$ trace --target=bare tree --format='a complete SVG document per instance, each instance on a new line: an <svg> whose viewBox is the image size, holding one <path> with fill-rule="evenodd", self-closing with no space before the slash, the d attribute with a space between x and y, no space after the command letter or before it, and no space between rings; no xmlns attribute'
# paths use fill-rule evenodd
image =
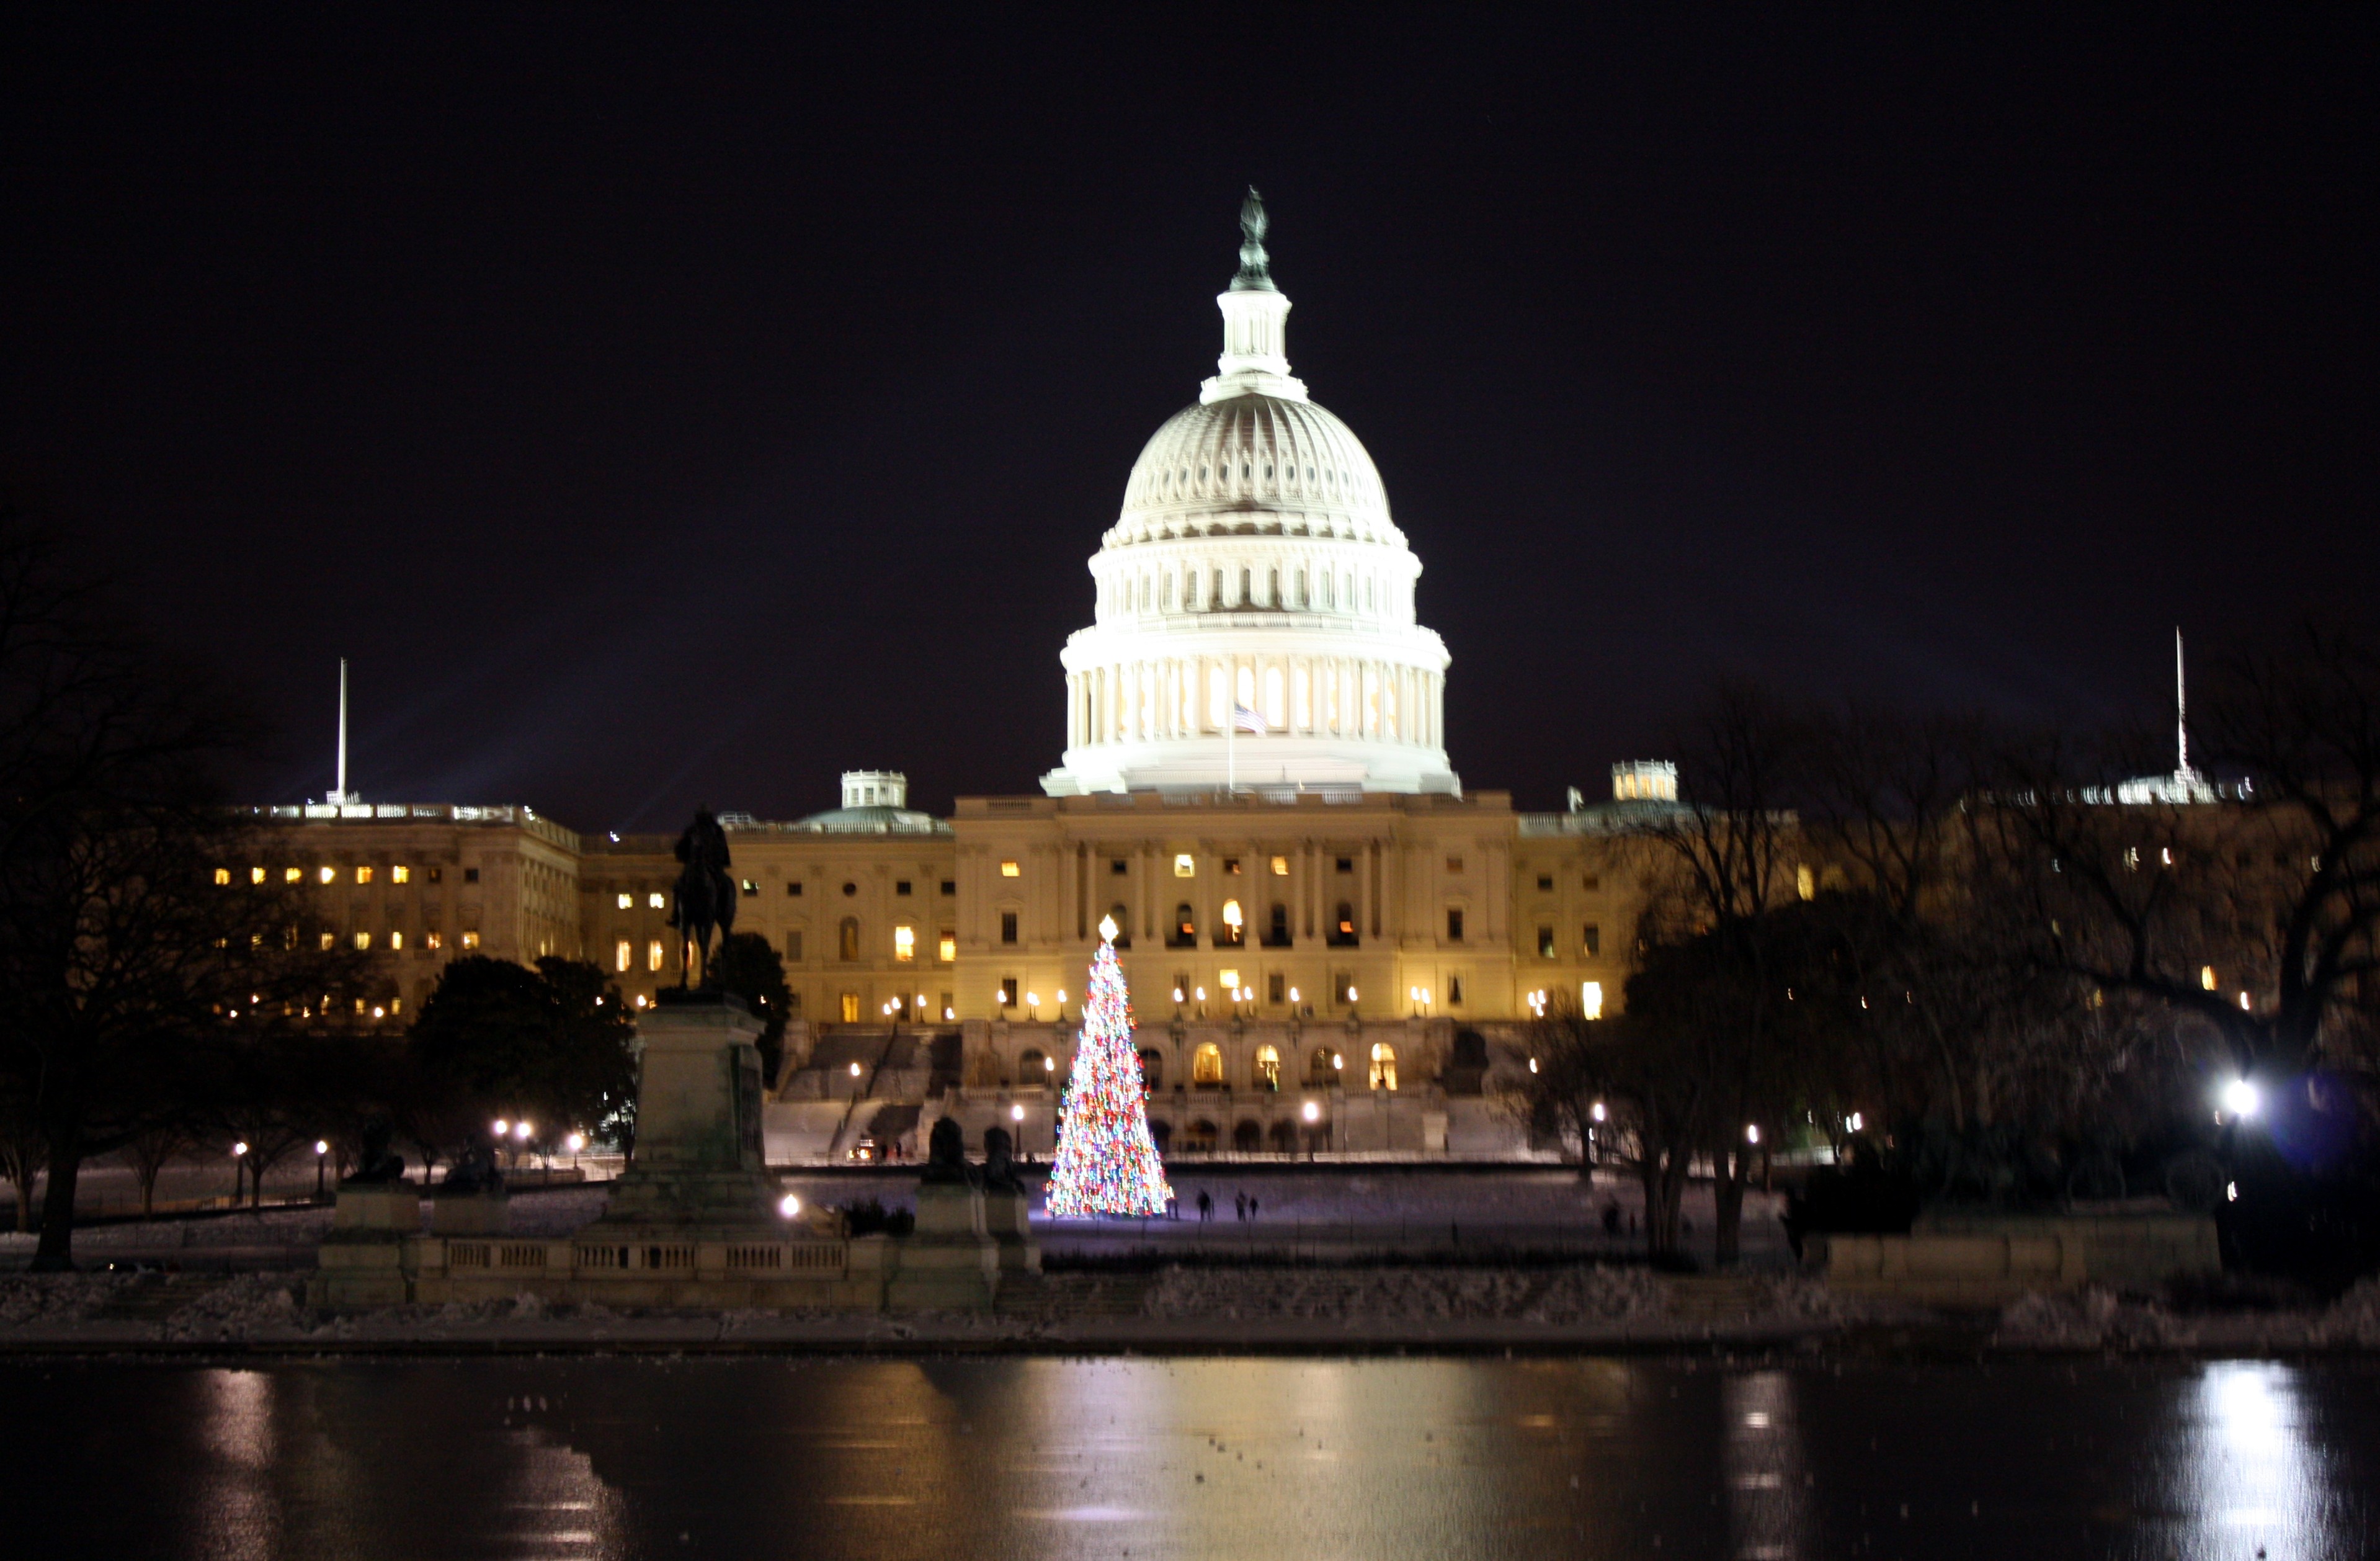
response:
<svg viewBox="0 0 2380 1561"><path fill-rule="evenodd" d="M1742 1202L1756 1157L1744 1130L1764 1117L1774 1123L1782 1106L1776 1007L1785 994L1770 979L1767 913L1795 895L1800 848L1789 802L1806 756L1807 727L1749 687L1722 686L1676 749L1687 783L1685 802L1647 811L1634 833L1661 848L1672 868L1669 892L1656 896L1639 937L1647 948L1697 946L1700 985L1676 989L1673 1002L1659 1005L1645 970L1629 983L1629 1011L1666 1026L1662 1041L1697 1055L1693 1120L1715 1167L1718 1262L1731 1262L1739 1251Z"/></svg>

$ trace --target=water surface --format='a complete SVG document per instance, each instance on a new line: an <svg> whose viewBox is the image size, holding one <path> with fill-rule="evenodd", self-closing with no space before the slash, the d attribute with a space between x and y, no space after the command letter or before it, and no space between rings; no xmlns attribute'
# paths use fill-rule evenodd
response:
<svg viewBox="0 0 2380 1561"><path fill-rule="evenodd" d="M2365 1368L2253 1362L1730 1370L1668 1362L1279 1360L583 1360L296 1364L258 1368L104 1363L0 1366L0 1518L14 1555L244 1558L779 1556L1023 1561L1077 1556L1164 1558L1803 1557L2350 1557L2379 1554L2380 1378Z"/></svg>

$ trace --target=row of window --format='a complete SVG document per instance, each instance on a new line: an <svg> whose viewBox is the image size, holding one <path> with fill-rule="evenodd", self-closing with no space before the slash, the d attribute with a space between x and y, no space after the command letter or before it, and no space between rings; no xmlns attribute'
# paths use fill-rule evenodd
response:
<svg viewBox="0 0 2380 1561"><path fill-rule="evenodd" d="M444 935L441 931L430 930L421 933L421 948L430 951L443 950L445 945ZM383 946L391 952L404 952L407 945L406 933L400 930L392 930L387 933ZM352 933L352 946L358 951L370 951L374 946L374 934L367 930ZM481 941L480 932L467 929L459 936L460 948L467 952L479 950ZM327 931L321 933L321 947L327 951L335 945L337 934Z"/></svg>
<svg viewBox="0 0 2380 1561"><path fill-rule="evenodd" d="M354 884L368 886L375 882L377 868L371 864L358 864L352 870ZM408 864L394 864L388 870L390 883L406 885L413 881L413 870ZM327 886L340 881L342 869L326 863L315 870L319 883ZM266 884L271 871L262 866L250 866L247 871L247 881L253 885ZM292 884L303 882L308 875L304 868L291 866L281 869L282 881ZM213 882L218 885L228 885L235 882L235 872L229 866L213 869ZM443 868L432 865L422 869L422 881L432 884L443 883ZM480 883L480 868L468 866L463 870L463 883Z"/></svg>
<svg viewBox="0 0 2380 1561"><path fill-rule="evenodd" d="M622 891L615 894L616 908L623 910L634 909L638 896L634 892ZM667 905L667 896L662 891L648 891L644 896L650 909L663 909ZM739 881L740 893L745 897L759 897L760 885L749 878ZM787 897L803 897L805 885L801 880L791 880L784 884ZM894 890L895 896L906 897L914 893L913 880L895 880ZM941 880L939 892L944 896L955 896L955 880ZM846 881L841 884L841 893L846 897L855 897L859 890L856 881ZM1003 863L1003 871L1014 869L1014 863ZM1017 876L1015 871L1006 871L1006 876Z"/></svg>

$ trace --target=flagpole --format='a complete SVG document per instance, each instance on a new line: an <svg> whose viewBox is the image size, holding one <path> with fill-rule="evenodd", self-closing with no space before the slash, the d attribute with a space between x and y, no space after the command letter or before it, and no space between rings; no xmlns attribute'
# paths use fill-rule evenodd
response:
<svg viewBox="0 0 2380 1561"><path fill-rule="evenodd" d="M1232 709L1227 726L1227 795L1235 795L1235 737L1238 725L1238 706L1235 687L1232 691Z"/></svg>

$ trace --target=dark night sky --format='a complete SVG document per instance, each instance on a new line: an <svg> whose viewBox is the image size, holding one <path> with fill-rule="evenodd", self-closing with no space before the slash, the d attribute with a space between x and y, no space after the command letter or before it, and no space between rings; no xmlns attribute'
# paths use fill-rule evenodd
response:
<svg viewBox="0 0 2380 1561"><path fill-rule="evenodd" d="M273 801L328 788L334 657L355 661L355 780L374 799L528 801L585 828L664 826L698 800L783 817L828 805L843 766L905 767L920 802L1030 788L1062 744L1061 642L1091 611L1085 568L1143 440L1211 373L1241 186L1266 191L1295 368L1369 445L1424 567L1421 616L1450 642L1449 749L1466 781L1541 807L1662 739L1714 675L1753 672L1784 689L2112 720L2155 711L2175 622L2207 644L2313 614L2368 616L2380 563L2374 440L2380 70L2374 10L1898 15L1781 11L1678 21L1664 8L1402 15L1288 5L1050 18L993 8L826 26L668 8L370 13L346 6L0 21L0 470L125 575L161 631L208 652L283 731L241 785Z"/></svg>

